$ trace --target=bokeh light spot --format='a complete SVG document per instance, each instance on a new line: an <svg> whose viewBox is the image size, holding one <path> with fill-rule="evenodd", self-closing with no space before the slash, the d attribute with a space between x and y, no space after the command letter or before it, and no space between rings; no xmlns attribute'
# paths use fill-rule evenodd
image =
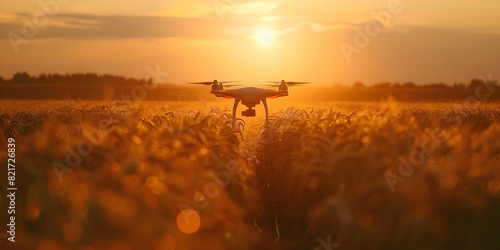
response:
<svg viewBox="0 0 500 250"><path fill-rule="evenodd" d="M36 202L31 201L31 202L28 203L25 208L25 215L27 219L33 221L37 219L39 217L40 213L40 205Z"/></svg>
<svg viewBox="0 0 500 250"><path fill-rule="evenodd" d="M191 234L196 232L199 228L201 223L201 219L198 213L195 211L191 209L187 209L182 211L177 215L176 223L180 231L186 234Z"/></svg>

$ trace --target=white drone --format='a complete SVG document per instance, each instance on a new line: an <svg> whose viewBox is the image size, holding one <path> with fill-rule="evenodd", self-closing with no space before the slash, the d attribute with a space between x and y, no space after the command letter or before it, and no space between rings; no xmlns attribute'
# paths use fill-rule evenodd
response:
<svg viewBox="0 0 500 250"><path fill-rule="evenodd" d="M236 112L239 101L249 109L242 111L242 116L250 117L254 117L256 114L254 107L262 102L264 106L266 114L266 125L268 121L268 113L267 98L275 98L287 96L289 95L288 91L288 87L291 86L303 84L307 84L310 82L285 82L285 80L281 80L280 82L272 81L265 81L259 80L262 82L266 82L273 83L273 85L265 85L263 86L278 87L278 90L265 89L254 87L247 87L235 89L224 90L224 87L233 87L239 85L224 85L222 84L236 82L234 81L229 81L219 82L216 79L212 82L195 82L189 84L211 85L211 93L217 97L221 97L229 99L234 98L233 112L233 121L236 121Z"/></svg>

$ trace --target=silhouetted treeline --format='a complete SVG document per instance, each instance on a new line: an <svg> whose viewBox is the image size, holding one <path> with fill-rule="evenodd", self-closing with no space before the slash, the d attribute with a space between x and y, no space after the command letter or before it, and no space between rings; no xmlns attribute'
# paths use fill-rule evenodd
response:
<svg viewBox="0 0 500 250"><path fill-rule="evenodd" d="M103 74L101 75L93 73L82 73L64 74L64 75L55 73L43 74L36 76L32 76L25 72L16 72L11 79L5 80L1 79L0 82L4 81L10 83L34 83L43 84L47 83L56 84L65 84L92 85L96 85L109 84L121 86L126 85L139 85L145 82L151 83L151 79L146 80L144 79L127 78L122 76Z"/></svg>
<svg viewBox="0 0 500 250"><path fill-rule="evenodd" d="M496 81L476 78L471 80L468 84L460 83L455 83L450 85L443 83L433 83L418 85L412 82L400 83L394 83L386 82L378 83L368 88L388 89L391 88L395 89L402 88L410 89L413 88L427 89L446 90L450 90L464 88L474 89L482 85L487 86L498 87L498 83ZM353 83L352 88L358 89L367 87L360 81Z"/></svg>
<svg viewBox="0 0 500 250"><path fill-rule="evenodd" d="M59 74L41 74L33 77L26 72L18 72L10 79L4 79L0 77L0 99L78 99L101 100L118 100L138 98L148 100L197 100L201 98L208 100L220 100L209 93L211 88L200 86L165 84L159 84L153 89L141 87L152 85L152 80L129 78L114 75L89 73ZM292 101L310 101L311 99L319 101L380 101L390 97L400 101L460 101L468 98L475 97L479 100L488 101L500 101L500 87L496 81L483 79L474 79L467 83L455 83L451 85L440 83L418 85L412 82L400 83L381 82L372 86L367 86L361 82L356 82L350 86L338 84L331 85L315 84L304 86L298 91L294 88L289 89L290 95L286 99Z"/></svg>
<svg viewBox="0 0 500 250"><path fill-rule="evenodd" d="M473 79L468 83L455 83L451 85L440 83L434 83L419 85L412 82L400 83L381 82L372 86L366 86L361 82L356 82L351 86L344 86L337 84L332 87L321 88L313 87L302 88L299 94L312 96L314 98L323 101L333 100L352 101L378 101L386 99L390 97L396 100L401 101L417 102L422 101L430 102L437 101L459 101L470 100L491 101L500 101L500 87L496 81L489 79Z"/></svg>

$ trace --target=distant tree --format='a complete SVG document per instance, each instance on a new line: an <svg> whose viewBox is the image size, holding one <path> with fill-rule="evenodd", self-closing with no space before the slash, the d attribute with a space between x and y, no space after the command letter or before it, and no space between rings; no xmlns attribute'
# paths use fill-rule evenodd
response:
<svg viewBox="0 0 500 250"><path fill-rule="evenodd" d="M3 82L4 82L4 80L0 75L0 83Z"/></svg>
<svg viewBox="0 0 500 250"><path fill-rule="evenodd" d="M402 87L409 88L414 88L418 86L414 83L412 82L405 82L407 83L403 83L402 86Z"/></svg>
<svg viewBox="0 0 500 250"><path fill-rule="evenodd" d="M358 81L356 81L353 85L352 87L355 88L364 88L365 86L362 82Z"/></svg>
<svg viewBox="0 0 500 250"><path fill-rule="evenodd" d="M60 82L64 79L63 76L60 75L56 73L54 74L49 74L48 76L48 80L52 82Z"/></svg>
<svg viewBox="0 0 500 250"><path fill-rule="evenodd" d="M49 79L47 79L47 75L45 74L40 74L38 77L37 81L40 82L45 82Z"/></svg>
<svg viewBox="0 0 500 250"><path fill-rule="evenodd" d="M23 83L30 82L31 80L31 76L26 72L18 72L13 75L12 82L19 83Z"/></svg>
<svg viewBox="0 0 500 250"><path fill-rule="evenodd" d="M391 87L391 83L385 82L381 83L379 83L374 85L375 88L389 88Z"/></svg>
<svg viewBox="0 0 500 250"><path fill-rule="evenodd" d="M472 79L469 84L468 87L469 88L475 89L477 86L482 85L484 84L484 80L483 80L476 78L474 79Z"/></svg>
<svg viewBox="0 0 500 250"><path fill-rule="evenodd" d="M496 87L498 86L498 82L496 80L492 80L491 79L483 81L486 87L487 86L491 86Z"/></svg>
<svg viewBox="0 0 500 250"><path fill-rule="evenodd" d="M427 85L424 87L431 88L447 88L450 86L445 85L447 84L441 83L432 83Z"/></svg>

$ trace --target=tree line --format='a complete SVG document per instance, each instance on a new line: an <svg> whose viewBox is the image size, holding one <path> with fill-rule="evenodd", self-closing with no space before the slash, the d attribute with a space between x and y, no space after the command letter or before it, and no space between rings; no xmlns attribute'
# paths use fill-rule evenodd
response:
<svg viewBox="0 0 500 250"><path fill-rule="evenodd" d="M66 85L66 84L87 85L94 85L98 86L104 84L116 85L121 86L140 85L144 83L151 84L153 79L139 79L131 78L115 75L106 74L86 73L59 74L57 73L40 74L37 76L33 76L26 72L17 72L9 79L4 79L0 77L0 82L11 83L26 83L43 84L45 83L58 84L58 83Z"/></svg>
<svg viewBox="0 0 500 250"><path fill-rule="evenodd" d="M0 78L0 83L33 83L42 84L47 83L56 84L60 83L65 85L69 84L76 85L90 85L99 86L105 84L121 86L135 86L145 83L152 84L152 79L139 79L115 75L90 73L82 73L62 74L54 73L40 74L37 76L33 76L26 72L17 72L9 79ZM377 89L412 89L416 88L425 89L443 90L458 89L475 89L477 86L486 84L492 86L498 86L497 81L477 78L471 80L468 84L460 83L448 84L442 83L416 84L412 82L399 83L383 82L368 86L363 83L358 81L349 86L345 86L340 84L334 84L333 87L342 88L350 87L354 89L372 88Z"/></svg>
<svg viewBox="0 0 500 250"><path fill-rule="evenodd" d="M497 82L491 79L478 78L466 83L445 84L441 83L417 84L410 82L400 83L382 82L372 85L366 85L359 81L351 85L333 84L329 85L313 84L299 90L290 89L291 94L286 100L293 101L309 101L312 95L316 101L377 101L384 100L390 97L396 100L414 102L423 101L427 102L440 101L460 101L469 96L475 96L484 97L484 101L500 101L500 93ZM9 79L0 78L0 99L59 99L118 100L124 96L131 96L137 86L141 86L145 84L152 84L152 80L146 79L138 79L106 74L84 73L62 74L41 74L35 77L25 72L17 72ZM188 85L163 84L147 92L146 100L168 100L177 101L182 94L187 92L187 97L183 100L196 101L200 98L210 100L219 100L210 94L209 88L199 88Z"/></svg>

